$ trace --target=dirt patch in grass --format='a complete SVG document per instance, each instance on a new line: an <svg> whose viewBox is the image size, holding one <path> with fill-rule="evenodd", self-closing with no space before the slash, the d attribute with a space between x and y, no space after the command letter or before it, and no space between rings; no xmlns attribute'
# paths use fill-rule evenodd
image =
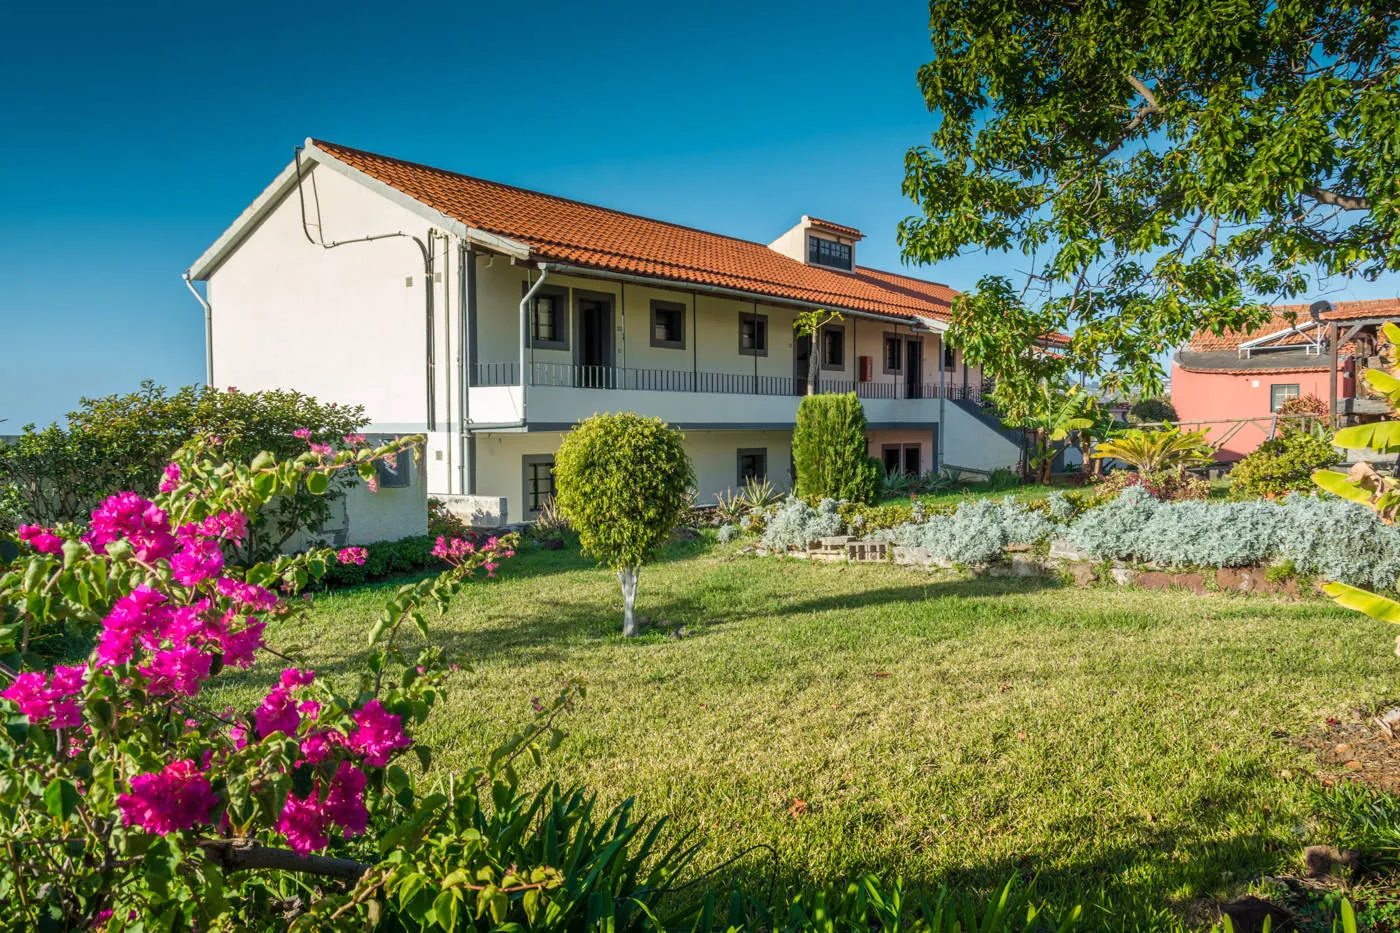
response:
<svg viewBox="0 0 1400 933"><path fill-rule="evenodd" d="M1316 754L1324 769L1319 778L1326 787L1340 780L1351 780L1361 782L1390 793L1400 793L1400 707L1392 707L1377 715L1363 714L1347 721L1329 719L1321 730L1299 737L1298 744Z"/></svg>

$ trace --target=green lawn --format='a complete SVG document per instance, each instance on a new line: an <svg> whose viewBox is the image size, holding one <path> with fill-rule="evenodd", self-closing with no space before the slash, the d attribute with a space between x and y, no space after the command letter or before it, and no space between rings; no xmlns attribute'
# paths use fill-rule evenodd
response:
<svg viewBox="0 0 1400 933"><path fill-rule="evenodd" d="M710 841L701 863L711 866L756 841L775 845L785 869L820 880L866 868L914 882L990 886L1017 871L1037 875L1041 895L1059 902L1103 891L1118 904L1160 905L1237 892L1250 877L1296 866L1307 830L1307 797L1319 767L1286 738L1395 695L1394 631L1312 600L1292 603L1234 596L1065 588L1047 581L959 580L891 566L821 564L745 556L705 543L674 546L668 560L642 573L641 612L687 623L689 638L621 640L618 584L575 552L526 551L505 566L501 579L471 586L436 628L436 637L469 660L425 738L440 749L438 769L476 761L568 677L584 677L590 693L568 725L571 736L530 779L588 783L608 803L634 795L645 814L667 814ZM306 660L323 672L348 679L363 660L365 634L385 587L322 595L312 613L271 632L274 644L307 644ZM248 704L267 686L248 678L226 698ZM806 815L789 814L795 798L808 802Z"/></svg>

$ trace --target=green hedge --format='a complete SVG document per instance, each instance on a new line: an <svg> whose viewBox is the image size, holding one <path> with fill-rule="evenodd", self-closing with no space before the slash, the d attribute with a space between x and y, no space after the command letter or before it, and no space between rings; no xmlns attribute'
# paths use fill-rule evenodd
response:
<svg viewBox="0 0 1400 933"><path fill-rule="evenodd" d="M813 395L804 396L799 405L793 437L793 457L796 476L796 494L802 497L864 503L874 501L883 469L879 461L867 455L866 420L861 403L855 393Z"/></svg>
<svg viewBox="0 0 1400 933"><path fill-rule="evenodd" d="M367 557L364 565L332 563L322 580L323 585L334 587L356 586L399 575L431 569L440 569L446 566L432 554L435 539L425 535L373 543L366 545Z"/></svg>

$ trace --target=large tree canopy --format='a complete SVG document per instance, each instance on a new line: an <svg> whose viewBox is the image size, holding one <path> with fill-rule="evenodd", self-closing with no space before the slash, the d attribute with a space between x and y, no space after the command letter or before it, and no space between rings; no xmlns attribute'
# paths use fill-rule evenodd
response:
<svg viewBox="0 0 1400 933"><path fill-rule="evenodd" d="M899 226L905 259L927 263L982 249L1023 254L1023 277L985 277L955 308L953 339L1014 393L1070 368L1150 387L1161 377L1157 357L1202 326L1217 331L1261 322L1267 303L1303 294L1328 275L1373 277L1400 264L1400 4L1359 0L1131 0L1121 3L1030 0L931 0L931 28L935 59L920 70L920 85L937 122L930 144L907 153L904 190L922 209ZM1035 337L1077 327L1067 355L1034 351Z"/></svg>

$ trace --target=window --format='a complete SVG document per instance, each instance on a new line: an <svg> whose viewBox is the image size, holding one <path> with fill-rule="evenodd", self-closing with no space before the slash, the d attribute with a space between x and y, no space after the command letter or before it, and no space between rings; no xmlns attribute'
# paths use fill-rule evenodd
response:
<svg viewBox="0 0 1400 933"><path fill-rule="evenodd" d="M1277 412L1287 400L1298 398L1300 394L1300 384L1275 384L1270 386L1270 412Z"/></svg>
<svg viewBox="0 0 1400 933"><path fill-rule="evenodd" d="M943 369L946 371L953 371L956 367L956 351L945 343L943 345Z"/></svg>
<svg viewBox="0 0 1400 933"><path fill-rule="evenodd" d="M752 313L741 313L739 325L739 351L741 355L766 356L768 349L768 329L766 316Z"/></svg>
<svg viewBox="0 0 1400 933"><path fill-rule="evenodd" d="M393 464L387 463L384 458L374 461L376 477L376 485L380 488L405 488L411 486L411 471L413 466L412 449L405 449L400 451L395 455Z"/></svg>
<svg viewBox="0 0 1400 933"><path fill-rule="evenodd" d="M554 476L554 459L552 455L535 455L522 458L523 467L525 508L528 514L532 516L538 513L545 501L551 498L555 493Z"/></svg>
<svg viewBox="0 0 1400 933"><path fill-rule="evenodd" d="M903 339L898 335L887 333L884 337L884 374L897 374L903 372Z"/></svg>
<svg viewBox="0 0 1400 933"><path fill-rule="evenodd" d="M882 445L881 457L887 476L902 473L916 477L922 471L921 444L913 444L894 444Z"/></svg>
<svg viewBox="0 0 1400 933"><path fill-rule="evenodd" d="M822 330L822 363L824 368L831 369L844 369L844 344L845 330L841 327L829 327Z"/></svg>
<svg viewBox="0 0 1400 933"><path fill-rule="evenodd" d="M652 329L651 346L660 348L685 349L685 306L678 303L662 301L651 301L651 325Z"/></svg>
<svg viewBox="0 0 1400 933"><path fill-rule="evenodd" d="M738 474L738 484L742 485L750 479L764 481L767 477L766 448L750 448L737 450Z"/></svg>
<svg viewBox="0 0 1400 933"><path fill-rule="evenodd" d="M808 262L813 264L846 270L852 269L852 249L850 245L813 236L808 239Z"/></svg>
<svg viewBox="0 0 1400 933"><path fill-rule="evenodd" d="M568 304L568 291L564 288L545 286L538 290L532 300L531 333L532 346L545 349L569 349L567 308Z"/></svg>

